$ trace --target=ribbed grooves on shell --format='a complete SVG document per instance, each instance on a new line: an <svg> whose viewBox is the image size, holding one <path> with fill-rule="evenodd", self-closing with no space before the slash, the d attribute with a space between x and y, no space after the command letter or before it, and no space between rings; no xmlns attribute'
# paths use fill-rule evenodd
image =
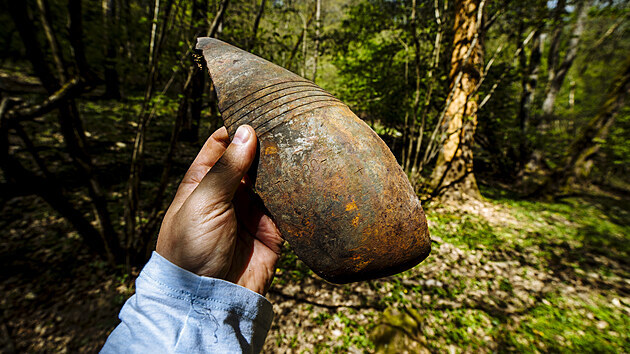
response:
<svg viewBox="0 0 630 354"><path fill-rule="evenodd" d="M222 115L227 119L233 116L244 108L269 95L282 90L293 87L300 87L304 86L317 87L313 82L305 80L294 80L290 81L285 81L277 82L254 91L239 99L235 102L231 104L222 111Z"/></svg>
<svg viewBox="0 0 630 354"><path fill-rule="evenodd" d="M291 86L281 85L273 85L274 87L268 91L258 90L258 94L252 96L248 99L246 104L240 105L233 105L233 112L226 112L224 119L225 126L229 130L234 126L246 123L250 125L255 129L265 126L265 132L268 125L275 127L283 121L293 115L302 113L307 110L309 105L314 104L318 106L322 106L321 102L327 102L330 104L343 104L337 99L319 87L309 82L293 82ZM294 112L289 116L288 112Z"/></svg>
<svg viewBox="0 0 630 354"><path fill-rule="evenodd" d="M269 110L269 108L274 108L285 103L287 100L293 100L297 97L308 97L306 93L310 92L319 95L323 94L331 97L333 96L318 87L310 85L297 85L278 89L254 100L247 105L240 108L232 114L225 116L224 123L228 126L236 124L240 122L247 117L251 117L258 114L263 110Z"/></svg>
<svg viewBox="0 0 630 354"><path fill-rule="evenodd" d="M256 132L258 137L263 136L286 121L287 118L297 116L308 112L315 109L330 106L339 106L346 107L344 103L333 97L333 99L327 98L316 99L308 101L293 107L290 109L257 124L256 126L252 125Z"/></svg>

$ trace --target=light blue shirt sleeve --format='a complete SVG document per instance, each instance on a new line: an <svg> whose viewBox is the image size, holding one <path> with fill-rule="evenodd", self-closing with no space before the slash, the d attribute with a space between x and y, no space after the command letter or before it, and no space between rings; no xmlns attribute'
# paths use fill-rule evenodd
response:
<svg viewBox="0 0 630 354"><path fill-rule="evenodd" d="M136 280L136 293L126 301L119 315L121 322L110 335L100 353L221 353L260 352L271 324L273 316L272 305L262 296L241 286L222 280L199 276L176 266L155 252Z"/></svg>

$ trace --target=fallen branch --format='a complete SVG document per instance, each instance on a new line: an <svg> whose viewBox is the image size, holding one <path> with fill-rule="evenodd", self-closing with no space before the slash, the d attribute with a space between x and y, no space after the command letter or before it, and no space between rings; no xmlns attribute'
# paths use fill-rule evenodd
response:
<svg viewBox="0 0 630 354"><path fill-rule="evenodd" d="M40 103L35 105L20 105L7 111L5 118L10 123L23 121L39 117L53 110L65 101L76 97L83 93L83 89L86 87L86 81L79 78L74 78L62 86L62 87Z"/></svg>

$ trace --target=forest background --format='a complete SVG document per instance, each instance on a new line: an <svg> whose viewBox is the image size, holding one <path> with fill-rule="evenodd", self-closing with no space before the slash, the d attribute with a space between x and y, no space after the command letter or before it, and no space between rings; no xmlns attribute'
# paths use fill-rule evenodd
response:
<svg viewBox="0 0 630 354"><path fill-rule="evenodd" d="M573 0L538 1L458 0L128 0L49 0L5 1L0 2L0 179L2 294L0 341L4 351L96 350L117 323L116 313L133 290L133 280L152 251L161 220L181 176L207 136L222 124L205 64L194 48L197 36L216 37L276 63L312 81L337 96L374 129L389 146L426 206L435 250L425 263L401 275L355 285L333 286L316 277L287 248L270 295L278 316L266 345L266 351L397 351L402 347L416 352L445 350L468 351L629 350L630 304L629 248L630 220L630 110L626 102L630 89L630 5L627 1Z"/></svg>

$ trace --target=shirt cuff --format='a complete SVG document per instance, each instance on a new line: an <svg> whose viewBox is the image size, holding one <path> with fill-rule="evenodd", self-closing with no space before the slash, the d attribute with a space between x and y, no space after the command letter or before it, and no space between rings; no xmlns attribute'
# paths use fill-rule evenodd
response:
<svg viewBox="0 0 630 354"><path fill-rule="evenodd" d="M267 330L270 328L273 318L273 308L271 303L263 296L242 286L224 280L197 275L172 263L158 253L154 251L151 258L142 271L139 277L154 283L165 295L178 299L187 298L204 307L234 313L248 318Z"/></svg>

